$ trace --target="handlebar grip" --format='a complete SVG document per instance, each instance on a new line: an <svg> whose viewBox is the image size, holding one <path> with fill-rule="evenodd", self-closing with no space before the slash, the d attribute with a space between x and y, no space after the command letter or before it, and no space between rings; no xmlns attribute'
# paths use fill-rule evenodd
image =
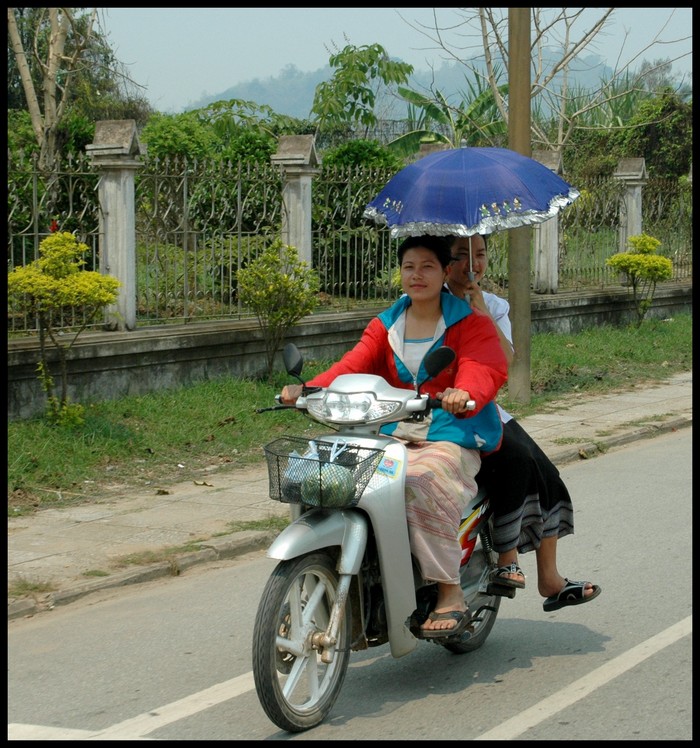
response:
<svg viewBox="0 0 700 748"><path fill-rule="evenodd" d="M428 409L432 409L436 408L441 409L442 407L442 400L428 397ZM476 402L473 400L469 400L466 405L466 409L471 411L476 409Z"/></svg>

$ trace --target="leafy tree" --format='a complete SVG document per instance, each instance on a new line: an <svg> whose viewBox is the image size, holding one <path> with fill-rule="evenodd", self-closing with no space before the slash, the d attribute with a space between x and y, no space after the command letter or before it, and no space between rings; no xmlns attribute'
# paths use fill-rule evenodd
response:
<svg viewBox="0 0 700 748"><path fill-rule="evenodd" d="M632 247L630 251L616 254L606 260L606 264L624 275L627 283L632 292L637 320L636 326L640 327L652 303L657 283L672 277L673 267L671 260L656 253L661 244L660 240L646 234L642 234L628 237L628 244Z"/></svg>
<svg viewBox="0 0 700 748"><path fill-rule="evenodd" d="M387 147L375 140L355 139L325 151L323 157L323 170L330 169L357 167L389 169L398 172L405 164L402 159L397 156Z"/></svg>
<svg viewBox="0 0 700 748"><path fill-rule="evenodd" d="M269 163L271 155L277 150L277 137L281 134L295 134L302 127L292 118L276 114L270 107L239 99L225 101L218 101L193 112L205 126L210 125L217 139L218 157L233 162L246 162Z"/></svg>
<svg viewBox="0 0 700 748"><path fill-rule="evenodd" d="M119 71L119 66L103 36L97 30L97 9L69 8L8 8L8 108L27 111L30 116L37 149L40 154L39 166L43 170L49 169L56 154L66 151L80 152L93 137L95 120L130 118L143 122L150 110L146 100L130 93L122 82L127 79Z"/></svg>
<svg viewBox="0 0 700 748"><path fill-rule="evenodd" d="M234 163L239 162L254 162L262 164L270 163L271 156L276 152L278 144L276 138L269 134L253 128L241 128L239 133L231 137L227 145L222 152L222 157Z"/></svg>
<svg viewBox="0 0 700 748"><path fill-rule="evenodd" d="M299 260L296 248L284 244L277 238L259 256L237 272L238 293L242 303L254 311L261 328L266 349L266 367L267 377L271 381L274 369L274 358L288 330L301 319L311 313L316 306L319 281L317 273L311 269L305 261Z"/></svg>
<svg viewBox="0 0 700 748"><path fill-rule="evenodd" d="M312 134L314 130L314 124L307 120L302 120L275 112L270 106L242 99L219 100L194 111L204 122L212 124L215 132L220 139L225 144L231 136L236 136L242 128L251 129L257 129L273 137L281 135Z"/></svg>
<svg viewBox="0 0 700 748"><path fill-rule="evenodd" d="M94 15L80 32L71 9L50 8L41 10L36 14L31 14L34 27L21 23L26 18L16 9L8 8L8 26L10 49L14 57L17 74L20 80L40 153L40 164L46 169L52 162L56 150L57 126L63 117L69 100L68 93L81 56L88 42L94 21ZM28 55L25 47L31 40L33 49L44 56L38 58L38 64L32 64L34 58ZM73 43L68 42L69 32ZM38 96L39 89L44 96Z"/></svg>
<svg viewBox="0 0 700 748"><path fill-rule="evenodd" d="M14 268L8 275L8 299L15 308L37 318L40 344L40 360L37 368L40 381L47 395L47 418L54 423L81 423L83 406L69 404L67 390L67 353L72 348L80 334L106 306L115 302L120 283L117 279L92 271L82 270L85 260L81 257L90 249L69 232L56 232L45 238L39 245L39 258L30 264ZM82 312L82 322L74 335L60 337L58 331L64 317L77 308ZM48 361L47 338L57 351L61 377L61 395L57 397Z"/></svg>
<svg viewBox="0 0 700 748"><path fill-rule="evenodd" d="M613 148L613 130L595 128L590 130L580 129L572 134L565 151L565 167L570 179L577 184L579 180L587 181L596 178L612 176L619 162L619 152Z"/></svg>
<svg viewBox="0 0 700 748"><path fill-rule="evenodd" d="M616 137L622 155L633 157L644 157L649 175L661 178L676 179L689 173L692 156L693 104L682 101L678 94L667 88L659 94L640 103L638 110Z"/></svg>
<svg viewBox="0 0 700 748"><path fill-rule="evenodd" d="M211 157L215 154L219 146L219 141L212 127L201 119L196 112L187 112L180 114L166 114L156 113L150 117L140 136L141 140L147 145L150 156L161 159L170 158L182 158L190 160L199 160Z"/></svg>
<svg viewBox="0 0 700 748"><path fill-rule="evenodd" d="M17 154L20 150L26 155L38 152L38 147L32 127L30 114L25 110L8 110L8 151L13 154Z"/></svg>
<svg viewBox="0 0 700 748"><path fill-rule="evenodd" d="M141 134L141 138L148 146L150 154L161 159L179 157L194 160L210 159L214 160L270 163L270 156L277 150L277 139L281 135L313 133L313 123L276 113L268 106L245 100L232 99L214 102L204 107L175 115L156 113L150 117Z"/></svg>
<svg viewBox="0 0 700 748"><path fill-rule="evenodd" d="M334 70L331 80L320 83L316 88L311 113L315 117L319 131L340 126L364 128L364 137L378 120L375 110L379 92L383 88L406 83L414 68L409 64L392 60L380 44L357 46L349 44L329 58L329 64Z"/></svg>
<svg viewBox="0 0 700 748"><path fill-rule="evenodd" d="M667 89L675 90L681 100L686 101L692 98L692 88L689 84L682 80L680 75L672 71L672 61L668 58L652 60L651 62L646 60L641 63L639 74L645 89L650 92L659 93Z"/></svg>

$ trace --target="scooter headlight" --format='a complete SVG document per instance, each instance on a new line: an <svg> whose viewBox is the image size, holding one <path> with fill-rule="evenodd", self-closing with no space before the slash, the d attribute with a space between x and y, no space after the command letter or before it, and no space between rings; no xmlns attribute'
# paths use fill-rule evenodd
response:
<svg viewBox="0 0 700 748"><path fill-rule="evenodd" d="M321 399L307 399L307 409L310 414L319 420L337 423L366 423L385 418L398 410L401 406L400 402L390 401L379 401L370 393L342 393L326 392Z"/></svg>

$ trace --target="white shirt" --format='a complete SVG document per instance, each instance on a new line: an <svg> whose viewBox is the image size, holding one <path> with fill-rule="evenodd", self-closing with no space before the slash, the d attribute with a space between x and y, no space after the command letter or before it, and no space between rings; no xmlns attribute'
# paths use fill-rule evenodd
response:
<svg viewBox="0 0 700 748"><path fill-rule="evenodd" d="M511 323L509 317L509 302L493 293L482 291L483 297L488 310L494 321L501 330L512 346L512 332ZM496 404L504 424L513 418L512 416L499 405Z"/></svg>
<svg viewBox="0 0 700 748"><path fill-rule="evenodd" d="M511 323L509 317L509 302L493 293L482 291L483 298L489 313L506 338L512 346L512 332ZM497 407L503 424L514 418L497 403ZM447 284L445 284L445 288L452 293Z"/></svg>
<svg viewBox="0 0 700 748"><path fill-rule="evenodd" d="M436 326L435 332L431 338L421 339L405 339L406 319L406 310L397 319L388 332L390 345L412 374L415 381L421 361L436 339L443 335L446 329L444 318L441 314Z"/></svg>

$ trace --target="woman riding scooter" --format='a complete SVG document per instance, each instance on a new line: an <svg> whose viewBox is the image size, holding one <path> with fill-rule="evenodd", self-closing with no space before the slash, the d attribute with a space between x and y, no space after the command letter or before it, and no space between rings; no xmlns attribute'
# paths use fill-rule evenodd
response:
<svg viewBox="0 0 700 748"><path fill-rule="evenodd" d="M498 448L503 433L494 398L507 377L507 363L492 321L442 291L451 257L448 242L441 236L408 237L398 249L404 295L395 304L370 322L358 343L335 364L306 385L327 387L338 375L350 373L372 373L383 377L393 386L412 390L422 373L418 368L428 350L445 344L456 351L455 362L426 385L429 396L442 398L442 408L433 410L422 424L393 424L382 427L382 432L405 441L409 453L406 486L406 508L411 548L425 580L437 582L437 603L420 630L423 639L457 636L469 627L470 612L466 610L459 574L461 551L457 533L464 506L477 492L475 477L481 467L481 454ZM301 394L301 385L288 385L282 390L281 401L292 405ZM477 402L475 411L466 406L470 400Z"/></svg>

